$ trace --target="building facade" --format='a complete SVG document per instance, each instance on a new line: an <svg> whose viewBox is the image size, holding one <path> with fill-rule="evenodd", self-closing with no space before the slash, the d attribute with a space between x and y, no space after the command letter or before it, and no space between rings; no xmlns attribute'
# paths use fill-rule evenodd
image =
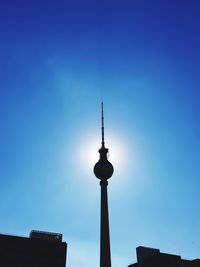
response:
<svg viewBox="0 0 200 267"><path fill-rule="evenodd" d="M66 256L67 246L66 242L62 242L62 235L57 233L53 233L38 231L31 231L30 236L28 237L22 237L0 234L0 267L66 267Z"/></svg>
<svg viewBox="0 0 200 267"><path fill-rule="evenodd" d="M128 267L200 267L200 259L189 260L183 259L179 256L170 254L162 253L161 253L159 249L156 249L144 247L137 247L136 249L137 259L137 263L129 265Z"/></svg>

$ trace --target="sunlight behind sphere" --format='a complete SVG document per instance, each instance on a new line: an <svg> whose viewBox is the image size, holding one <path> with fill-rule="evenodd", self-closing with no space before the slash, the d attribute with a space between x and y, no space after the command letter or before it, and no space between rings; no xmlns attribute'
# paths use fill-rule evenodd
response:
<svg viewBox="0 0 200 267"><path fill-rule="evenodd" d="M76 153L75 157L75 161L79 163L80 169L84 172L89 174L93 173L93 168L95 164L99 159L99 154L98 150L100 149L101 145L101 136L93 135L91 134L84 137L80 140L78 145L78 149L75 149ZM128 147L125 142L118 137L112 134L107 134L106 138L105 139L105 145L109 150L108 156L108 160L113 164L114 168L114 175L116 171L118 174L123 172L123 170L125 166L125 162L128 161L128 153L129 155Z"/></svg>
<svg viewBox="0 0 200 267"><path fill-rule="evenodd" d="M139 165L138 159L138 155L137 138L131 138L126 134L118 131L118 133L115 129L111 131L106 131L105 138L105 145L109 150L108 156L108 160L113 164L114 170L113 176L109 180L109 184L112 185L112 192L115 196L119 196L119 194L123 194L127 191L130 186L134 185L134 188L137 188L138 178L134 175ZM101 131L88 131L82 132L77 132L77 135L75 136L70 148L71 152L69 162L69 168L73 170L72 179L73 182L76 187L81 187L82 192L87 192L88 197L94 197L97 193L98 188L97 185L98 181L94 174L93 170L94 166L99 159L99 153L98 151L101 147Z"/></svg>

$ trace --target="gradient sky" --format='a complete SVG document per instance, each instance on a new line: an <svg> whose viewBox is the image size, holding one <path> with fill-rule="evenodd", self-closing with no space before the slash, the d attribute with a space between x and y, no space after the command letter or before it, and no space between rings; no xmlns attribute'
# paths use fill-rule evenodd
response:
<svg viewBox="0 0 200 267"><path fill-rule="evenodd" d="M98 158L98 150L100 146L100 102L104 100L105 114L105 131L106 145L110 150L110 161L114 164L115 172L109 183L109 202L111 247L113 267L121 267L135 262L135 248L140 245L158 248L164 252L179 254L185 258L200 258L200 214L199 210L200 198L199 192L200 184L200 126L199 122L200 110L199 100L200 96L200 0L194 0L65 0L49 1L39 0L0 1L0 111L1 117L0 134L0 232L28 236L30 230L36 229L63 233L64 239L68 244L67 267L93 267L99 265L99 216L100 192L99 181L94 177L93 166Z"/></svg>

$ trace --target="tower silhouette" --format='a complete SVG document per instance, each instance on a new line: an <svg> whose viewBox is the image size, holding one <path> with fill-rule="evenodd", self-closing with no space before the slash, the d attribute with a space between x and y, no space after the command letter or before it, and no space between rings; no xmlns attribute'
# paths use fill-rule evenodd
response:
<svg viewBox="0 0 200 267"><path fill-rule="evenodd" d="M103 103L101 103L102 113L102 129L101 127L102 139L101 147L99 150L100 157L99 161L95 164L94 169L94 173L97 178L100 179L101 193L101 216L100 237L100 267L111 267L111 261L110 244L109 225L108 204L107 189L108 181L107 181L112 175L114 170L112 165L108 160L108 150L105 146L104 135L104 118Z"/></svg>

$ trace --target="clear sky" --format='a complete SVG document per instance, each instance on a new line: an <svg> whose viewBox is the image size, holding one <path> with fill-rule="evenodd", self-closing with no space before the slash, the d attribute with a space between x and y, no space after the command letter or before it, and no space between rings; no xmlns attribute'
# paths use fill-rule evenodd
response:
<svg viewBox="0 0 200 267"><path fill-rule="evenodd" d="M98 179L94 177L93 166L97 159L100 146L100 102L104 100L105 114L105 131L106 145L110 150L110 161L114 164L115 172L109 183L109 202L111 247L113 267L123 267L135 261L135 248L140 245L158 248L165 252L181 255L186 258L200 258L200 214L199 210L200 198L200 126L199 122L200 110L199 104L200 92L200 0L112 0L39 0L0 1L0 112L1 116L0 135L0 232L27 236L32 229L62 232L68 245L67 267L93 267L99 265L99 224L100 188Z"/></svg>

